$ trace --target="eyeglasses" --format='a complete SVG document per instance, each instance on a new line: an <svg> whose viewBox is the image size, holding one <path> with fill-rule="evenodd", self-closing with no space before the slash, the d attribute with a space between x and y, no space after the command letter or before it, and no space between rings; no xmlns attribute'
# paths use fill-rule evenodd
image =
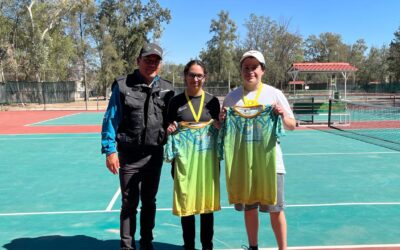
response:
<svg viewBox="0 0 400 250"><path fill-rule="evenodd" d="M202 74L188 73L188 76L194 79L197 77L198 80L201 80L205 78L205 76L206 75Z"/></svg>

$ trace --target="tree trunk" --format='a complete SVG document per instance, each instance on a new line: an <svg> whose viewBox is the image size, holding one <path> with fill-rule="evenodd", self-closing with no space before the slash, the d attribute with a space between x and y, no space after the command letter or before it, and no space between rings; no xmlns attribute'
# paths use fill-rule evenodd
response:
<svg viewBox="0 0 400 250"><path fill-rule="evenodd" d="M5 82L4 72L3 69L2 62L0 62L0 83L3 82Z"/></svg>

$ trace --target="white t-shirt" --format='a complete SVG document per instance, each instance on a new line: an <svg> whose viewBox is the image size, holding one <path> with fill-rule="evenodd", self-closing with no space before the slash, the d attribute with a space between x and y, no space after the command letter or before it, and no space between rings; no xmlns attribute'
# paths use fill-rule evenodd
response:
<svg viewBox="0 0 400 250"><path fill-rule="evenodd" d="M282 91L264 83L261 92L258 99L258 104L263 105L268 105L277 104L281 106L284 110L286 116L294 119L294 115L287 100ZM227 94L224 100L223 105L225 107L240 106L244 106L243 97L243 87L239 87ZM286 173L283 160L282 151L278 142L276 148L276 159L277 163L276 168L277 173ZM257 94L257 89L247 93L246 98L249 100L254 100Z"/></svg>

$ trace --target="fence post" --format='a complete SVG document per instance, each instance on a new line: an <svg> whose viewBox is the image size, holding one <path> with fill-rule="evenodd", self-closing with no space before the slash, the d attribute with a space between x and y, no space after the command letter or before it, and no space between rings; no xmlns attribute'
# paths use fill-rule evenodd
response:
<svg viewBox="0 0 400 250"><path fill-rule="evenodd" d="M46 96L45 98L46 95L44 87L43 82L40 82L42 93L43 102L44 106L44 110L46 110Z"/></svg>

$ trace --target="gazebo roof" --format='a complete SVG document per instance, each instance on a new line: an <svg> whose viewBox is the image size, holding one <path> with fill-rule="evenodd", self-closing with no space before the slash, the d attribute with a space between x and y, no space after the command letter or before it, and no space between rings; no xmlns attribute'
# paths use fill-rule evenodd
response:
<svg viewBox="0 0 400 250"><path fill-rule="evenodd" d="M331 72L354 72L358 70L357 68L353 66L348 63L341 62L321 63L313 63L307 62L309 63L293 63L288 71L288 73L297 72L312 72L316 73Z"/></svg>

